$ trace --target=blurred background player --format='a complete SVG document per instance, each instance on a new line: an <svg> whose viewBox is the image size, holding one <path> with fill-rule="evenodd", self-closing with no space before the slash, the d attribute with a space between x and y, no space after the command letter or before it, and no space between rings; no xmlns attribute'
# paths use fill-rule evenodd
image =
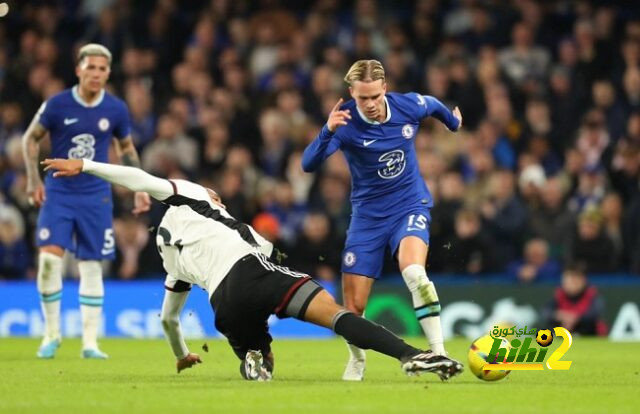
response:
<svg viewBox="0 0 640 414"><path fill-rule="evenodd" d="M80 278L79 297L82 319L82 357L104 359L109 357L98 348L97 335L100 322L104 295L103 288L101 260L114 258L115 246L112 225L112 196L109 184L95 177L83 175L67 180L52 180L49 173L42 184L38 168L40 141L49 132L51 144L51 155L60 158L84 158L107 162L111 141L117 142L124 164L139 166L139 158L130 135L129 115L125 103L105 91L104 87L109 77L112 57L108 49L98 44L87 44L78 50L76 70L79 84L52 97L42 104L23 137L23 150L27 174L27 190L32 204L41 208L36 229L36 237L39 250L37 282L45 324L44 337L37 353L38 358L53 358L61 342L60 319L60 302L62 295L62 260L65 249L74 252L77 259ZM150 205L148 194L138 193L135 197L135 214L147 211Z"/></svg>
<svg viewBox="0 0 640 414"><path fill-rule="evenodd" d="M409 375L432 371L444 381L462 372L462 365L444 356L412 347L381 326L368 321L337 305L333 297L307 275L276 264L269 257L273 252L273 245L246 224L238 222L227 212L216 191L185 180L167 180L155 177L139 169L84 160L47 159L43 162L48 170L58 170L53 177L73 176L85 172L137 191L146 191L154 198L170 206L158 227L156 242L167 273L161 319L166 336L177 359L177 372L201 362L199 355L189 352L181 331L179 317L192 285L196 284L207 291L214 311L216 329L226 336L235 353L241 361L241 375L248 380L271 380L274 360L270 345L272 340L267 321L273 313L280 318L292 317L331 329L352 343L366 349L372 349L397 359L401 362L403 371Z"/></svg>
<svg viewBox="0 0 640 414"><path fill-rule="evenodd" d="M433 283L428 278L425 270L429 240L430 210L433 206L433 199L420 173L414 143L420 122L431 115L446 125L449 130L457 132L463 121L458 107L451 111L435 98L417 93L387 93L384 68L378 60L359 60L352 65L344 79L349 85L349 91L353 99L343 105L341 98L331 112L326 123L314 141L305 149L302 160L303 169L307 172L315 171L324 160L339 149L343 151L351 172L352 182L352 215L342 259L343 298L346 308L359 315L363 315L374 280L380 278L385 254L387 248L398 262L403 278L411 293L416 315L428 339L432 351L445 356L440 316L440 303ZM366 354L349 343L350 358L343 376L344 380L363 380Z"/></svg>

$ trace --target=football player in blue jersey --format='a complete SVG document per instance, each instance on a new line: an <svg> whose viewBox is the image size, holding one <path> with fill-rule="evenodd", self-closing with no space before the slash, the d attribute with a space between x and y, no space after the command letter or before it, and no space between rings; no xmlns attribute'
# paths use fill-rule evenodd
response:
<svg viewBox="0 0 640 414"><path fill-rule="evenodd" d="M85 358L106 359L107 355L98 348L97 339L103 304L103 288L101 260L115 258L115 242L112 227L112 200L110 184L96 177L83 174L68 180L54 180L48 173L43 186L38 167L40 141L49 132L52 157L86 159L108 162L109 148L113 140L118 144L123 164L139 167L139 158L131 137L128 110L124 102L103 90L109 76L112 57L108 49L98 44L89 44L79 49L76 70L79 81L77 85L52 97L42 104L23 137L23 150L27 172L27 191L33 205L41 208L37 223L36 236L39 249L37 281L45 323L44 337L36 356L40 358L53 358L61 342L60 321L60 302L62 295L62 260L65 249L74 252L77 259L80 276L79 298L83 330L82 338L83 346L81 356ZM134 214L148 211L150 204L149 194L136 192Z"/></svg>
<svg viewBox="0 0 640 414"><path fill-rule="evenodd" d="M432 116L446 125L449 130L458 131L463 119L457 106L452 112L435 98L417 93L400 94L386 91L384 67L377 60L360 60L353 64L344 78L353 99L343 104L342 99L335 105L319 135L304 151L302 165L306 172L315 171L325 159L338 150L342 150L349 166L352 179L352 215L343 253L342 268L342 279L344 306L358 315L363 315L374 280L380 277L385 252L387 248L398 262L400 271L411 293L416 315L428 339L432 351L445 356L440 318L440 304L433 282L429 280L425 268L429 242L430 209L433 205L432 197L419 171L414 142L419 124L424 117ZM350 358L343 376L343 380L362 380L364 376L365 352L349 343Z"/></svg>

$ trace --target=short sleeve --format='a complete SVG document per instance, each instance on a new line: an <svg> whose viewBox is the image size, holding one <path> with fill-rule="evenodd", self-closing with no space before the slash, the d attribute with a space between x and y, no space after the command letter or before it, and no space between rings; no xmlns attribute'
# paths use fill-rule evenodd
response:
<svg viewBox="0 0 640 414"><path fill-rule="evenodd" d="M123 139L127 137L131 133L129 112L125 103L120 101L120 107L113 132L114 136L119 139Z"/></svg>
<svg viewBox="0 0 640 414"><path fill-rule="evenodd" d="M191 290L191 284L175 277L169 274L168 274L165 280L165 289L176 293L187 292Z"/></svg>
<svg viewBox="0 0 640 414"><path fill-rule="evenodd" d="M53 121L52 106L48 105L48 101L44 101L41 105L36 114L35 118L39 124L43 126L47 130L51 130L51 126L53 125Z"/></svg>

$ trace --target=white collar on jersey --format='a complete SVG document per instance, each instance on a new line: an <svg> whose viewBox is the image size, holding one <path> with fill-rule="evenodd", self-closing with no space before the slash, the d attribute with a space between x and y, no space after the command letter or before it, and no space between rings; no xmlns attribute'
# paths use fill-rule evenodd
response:
<svg viewBox="0 0 640 414"><path fill-rule="evenodd" d="M391 117L391 111L386 97L385 95L384 99L387 111L387 115L385 119L381 122L367 118L361 110L356 106L357 111L360 117L366 122L373 125L377 125L383 123L385 123L389 121Z"/></svg>
<svg viewBox="0 0 640 414"><path fill-rule="evenodd" d="M85 107L95 107L99 105L102 101L104 97L105 92L104 89L101 90L98 97L97 98L94 103L90 104L83 100L77 91L78 85L74 85L72 89L72 95L75 101L81 105Z"/></svg>

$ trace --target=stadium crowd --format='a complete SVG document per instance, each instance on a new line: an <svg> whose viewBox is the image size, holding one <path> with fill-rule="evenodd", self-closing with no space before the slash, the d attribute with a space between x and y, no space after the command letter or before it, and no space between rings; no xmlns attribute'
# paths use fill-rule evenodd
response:
<svg viewBox="0 0 640 414"><path fill-rule="evenodd" d="M640 8L587 1L375 1L213 0L180 2L176 0L71 0L62 2L36 1L11 3L12 11L0 21L0 278L34 278L34 230L37 211L27 204L21 136L43 100L76 83L73 60L78 47L92 41L109 47L114 57L109 89L128 103L132 132L144 168L152 174L194 180L218 190L231 215L252 225L286 254L285 263L323 279L338 278L344 236L350 220L350 174L341 153L332 156L318 174L304 174L300 162L303 149L316 136L339 97L349 98L343 76L354 59L377 58L385 65L388 90L402 92L417 91L437 97L450 108L458 104L464 117L463 131L453 135L437 122L427 120L420 130L415 143L423 175L434 197L428 272L463 274L503 273L522 283L560 279L562 265L573 261L585 262L587 273L640 273ZM110 273L115 278L129 279L162 273L153 230L164 210L158 203L144 217L131 216L132 194L115 187L114 226L118 252Z"/></svg>

